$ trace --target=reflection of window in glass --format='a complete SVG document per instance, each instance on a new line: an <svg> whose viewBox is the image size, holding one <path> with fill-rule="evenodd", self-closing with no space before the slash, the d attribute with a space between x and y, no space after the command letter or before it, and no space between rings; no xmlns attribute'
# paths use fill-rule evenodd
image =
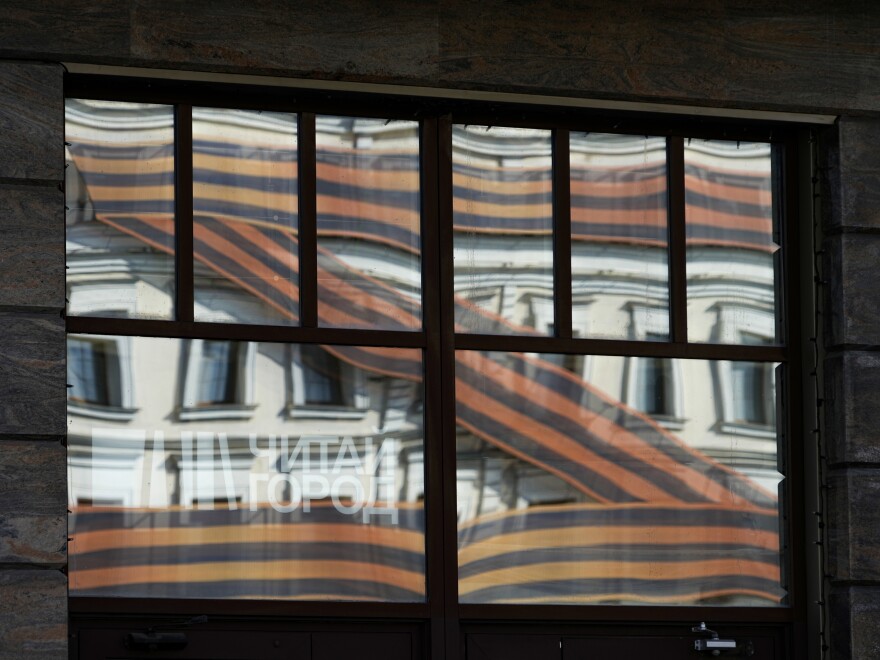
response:
<svg viewBox="0 0 880 660"><path fill-rule="evenodd" d="M127 338L97 338L78 336L72 336L68 338L67 361L68 393L68 408L70 413L86 416L123 420L130 419L134 412L131 401L131 381Z"/></svg>
<svg viewBox="0 0 880 660"><path fill-rule="evenodd" d="M457 296L474 304L458 309L458 322L469 331L488 334L514 334L523 332L522 326L542 332L553 316L553 270L551 132L543 129L466 125L453 125L452 132L454 285Z"/></svg>
<svg viewBox="0 0 880 660"><path fill-rule="evenodd" d="M769 426L774 423L775 411L775 395L773 391L773 364L746 362L732 362L730 368L733 410L733 422L739 424L751 424L763 426Z"/></svg>
<svg viewBox="0 0 880 660"><path fill-rule="evenodd" d="M107 342L78 339L71 339L68 346L68 380L70 385L69 398L72 401L106 406L111 404L111 392L115 395L118 391L118 357L113 344ZM112 378L116 380L116 387L112 387L109 382Z"/></svg>
<svg viewBox="0 0 880 660"><path fill-rule="evenodd" d="M679 427L683 421L682 398L680 391L682 379L680 366L677 360L666 358L644 356L628 358L623 399L628 405L653 417L669 428ZM664 308L639 305L631 305L631 336L639 341L658 342L668 341L668 317Z"/></svg>
<svg viewBox="0 0 880 660"><path fill-rule="evenodd" d="M671 365L669 360L661 358L649 357L636 358L637 366L636 376L637 384L635 391L635 408L652 415L671 415L673 410L672 381Z"/></svg>
<svg viewBox="0 0 880 660"><path fill-rule="evenodd" d="M443 129L444 157L427 160L439 144L433 124L305 114L284 119L286 152L275 159L264 139L276 121L261 113L196 109L191 167L174 169L169 151L160 168L177 176L163 186L131 185L167 204L175 190L193 190L192 210L179 203L182 235L193 234L192 256L179 254L181 292L176 312L159 326L126 318L101 327L105 279L93 266L96 253L71 250L72 299L93 318L73 317L72 331L204 336L198 322L212 321L211 339L174 340L181 374L179 390L172 389L174 373L138 373L156 405L144 409L139 456L123 471L114 460L132 440L113 428L107 443L97 446L81 419L71 425L71 499L125 496L125 506L169 507L136 515L172 530L155 549L118 528L119 548L108 564L135 545L144 562L179 569L178 552L207 520L248 531L211 543L212 567L196 585L183 570L173 583L105 584L127 595L240 598L229 577L248 561L248 597L424 601L424 562L447 574L448 560L458 555L461 602L717 604L778 604L784 597L775 542L780 506L772 496L778 484L772 363L787 357L780 347L739 334L776 324L766 220L738 200L756 198L750 176L728 173L721 158L706 185L694 186L692 173L681 168L682 140L608 135L459 124ZM167 218L132 219L113 240L114 251L136 266L112 304L140 310L141 292L162 292L143 245L177 235ZM422 329L422 238L435 247L452 242L452 254L440 255L441 296L433 289ZM434 520L446 520L456 502L460 528L424 559L424 499ZM371 529L342 509L404 501L400 522ZM423 357L444 382L429 386L423 409L446 420L428 445L423 442L421 380ZM134 193L100 179L87 158L73 156L86 188L99 195ZM667 207L687 219L687 250L668 247ZM685 311L704 361L695 360L680 322L670 342L670 310ZM206 425L167 423L167 413L179 402L178 421L236 419L247 422ZM359 329L409 331L402 350L391 332L359 336ZM670 267L689 274L688 297L669 276ZM737 279L730 281L724 254L738 249ZM443 466L426 492L425 467L442 458ZM76 243L90 249L102 238L79 229ZM301 202L313 230L295 232ZM81 216L90 212L82 191L71 194ZM366 582L384 576L394 591L373 590ZM687 210L666 189L690 193ZM218 509L216 516L189 516L192 508ZM100 567L94 556L84 556L78 570ZM438 343L432 339L443 327L457 335ZM455 441L456 461L437 452ZM301 500L303 514L279 516ZM294 127L306 143L292 151ZM758 228L738 248L749 221ZM219 136L230 142L218 150L208 143ZM437 226L453 217L444 239ZM213 124L235 120L235 132ZM301 522L317 544L308 548ZM108 581L130 571L107 570ZM686 391L690 419L681 418ZM456 348L454 373L446 359ZM91 592L73 579L79 596ZM732 356L754 362L717 362ZM342 560L328 572L326 558ZM338 569L350 562L352 579ZM129 569L143 562L125 557Z"/></svg>
<svg viewBox="0 0 880 660"><path fill-rule="evenodd" d="M68 99L65 104L65 156L70 174L67 178L66 201L66 242L68 286L69 291L67 313L72 316L105 316L106 304L125 310L128 318L172 320L175 291L174 262L175 240L174 214L175 210L174 108L170 105L83 99ZM97 291L98 297L76 295L81 286ZM137 235L145 230L150 232L149 242L138 240Z"/></svg>
<svg viewBox="0 0 880 660"><path fill-rule="evenodd" d="M717 366L718 385L721 396L721 431L728 433L765 438L775 438L776 376L776 367L774 363L742 361L730 362L722 361Z"/></svg>
<svg viewBox="0 0 880 660"><path fill-rule="evenodd" d="M547 354L542 357L546 362L554 364L577 376L586 380L587 376L588 356L573 354Z"/></svg>
<svg viewBox="0 0 880 660"><path fill-rule="evenodd" d="M569 137L571 224L571 271L573 304L589 300L595 304L587 326L573 310L574 328L581 328L585 337L622 339L627 337L629 320L621 303L627 300L654 307L668 315L667 196L666 139L659 137L572 131Z"/></svg>
<svg viewBox="0 0 880 660"><path fill-rule="evenodd" d="M310 405L343 405L341 374L341 366L339 360L318 346L310 345L305 345L300 347L303 369L305 396L305 404Z"/></svg>
<svg viewBox="0 0 880 660"><path fill-rule="evenodd" d="M328 416L350 418L358 418L363 416L369 404L363 372L344 362L320 345L303 345L292 346L292 356L291 385L292 399L289 411L292 417L321 417Z"/></svg>
<svg viewBox="0 0 880 660"><path fill-rule="evenodd" d="M772 363L737 361L719 363L718 370L719 386L722 397L722 429L731 433L746 433L771 436L775 436L775 367ZM717 342L752 346L768 345L774 343L776 319L772 311L748 305L734 304L719 304L717 309L718 319L716 331Z"/></svg>
<svg viewBox="0 0 880 660"><path fill-rule="evenodd" d="M179 415L182 420L214 418L248 418L253 410L253 388L255 343L220 340L207 340L195 339L190 341L186 358L184 381L183 404Z"/></svg>
<svg viewBox="0 0 880 660"><path fill-rule="evenodd" d="M421 326L421 310L418 302L421 296L421 189L419 151L419 126L417 122L397 119L334 116L318 114L315 119L316 197L319 288L318 313L321 326L337 327L414 330ZM361 307L360 315L340 313L340 302ZM389 304L390 290L397 302Z"/></svg>
<svg viewBox="0 0 880 660"><path fill-rule="evenodd" d="M231 404L236 402L239 376L238 362L239 343L227 341L204 341L202 347L202 362L199 375L197 406Z"/></svg>
<svg viewBox="0 0 880 660"><path fill-rule="evenodd" d="M731 306L744 310L749 306L756 310L764 309L771 322L767 344L777 344L780 338L773 323L777 306L777 284L779 280L780 246L778 242L779 204L772 193L780 175L776 153L769 143L694 139L686 141L684 148L687 257L688 338L691 342L738 343L735 332L712 333L712 310L717 306ZM747 311L739 326L744 329L746 318L757 318Z"/></svg>

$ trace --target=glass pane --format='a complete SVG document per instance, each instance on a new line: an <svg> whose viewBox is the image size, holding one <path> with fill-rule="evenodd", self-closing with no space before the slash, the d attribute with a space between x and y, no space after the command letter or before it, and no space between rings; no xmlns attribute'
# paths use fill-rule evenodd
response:
<svg viewBox="0 0 880 660"><path fill-rule="evenodd" d="M416 602L425 601L424 516L424 460L421 350L74 335L69 337L68 362L74 387L70 389L68 450L70 519L69 576L71 595L162 598L349 600Z"/></svg>
<svg viewBox="0 0 880 660"><path fill-rule="evenodd" d="M547 130L460 125L453 127L453 192L455 313L458 330L494 334L532 334L553 335L554 318L551 132Z"/></svg>
<svg viewBox="0 0 880 660"><path fill-rule="evenodd" d="M317 147L318 313L321 326L394 330L413 330L421 327L421 297L419 127L418 122L319 115L316 119Z"/></svg>
<svg viewBox="0 0 880 660"><path fill-rule="evenodd" d="M574 336L617 339L668 340L669 299L667 242L666 142L664 138L575 132L570 135L572 254L572 315Z"/></svg>
<svg viewBox="0 0 880 660"><path fill-rule="evenodd" d="M688 329L688 341L733 344L751 343L772 344L780 342L776 292L780 249L775 229L776 217L773 195L774 170L770 144L762 143L693 140L685 144Z"/></svg>
<svg viewBox="0 0 880 660"><path fill-rule="evenodd" d="M66 137L66 233L68 315L107 316L149 319L173 319L175 296L174 247L174 148L173 107L165 105L74 99L65 101Z"/></svg>
<svg viewBox="0 0 880 660"><path fill-rule="evenodd" d="M460 351L456 353L458 538L459 594L463 603L632 604L774 606L787 603L780 562L780 484L775 423L775 370L773 364L596 356L572 356Z"/></svg>
<svg viewBox="0 0 880 660"><path fill-rule="evenodd" d="M196 107L193 111L193 175L195 320L263 324L291 324L297 321L299 313L297 159L297 119L295 114Z"/></svg>

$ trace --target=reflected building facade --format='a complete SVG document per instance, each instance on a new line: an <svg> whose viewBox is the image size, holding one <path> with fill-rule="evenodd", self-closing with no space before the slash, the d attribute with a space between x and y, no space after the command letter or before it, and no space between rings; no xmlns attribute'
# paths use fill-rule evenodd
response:
<svg viewBox="0 0 880 660"><path fill-rule="evenodd" d="M425 600L426 433L423 356L421 349L73 334L68 341L69 422L70 588L73 595L148 597L332 599L412 602ZM774 362L677 359L650 356L462 351L456 351L456 478L460 600L475 603L625 603L779 605L787 597L780 558L777 366ZM67 101L69 315L171 320L175 315L174 124L170 106L71 100ZM300 322L297 115L193 108L193 320L213 323L294 326ZM337 328L418 331L422 326L422 246L418 123L318 115L316 122L318 324ZM455 332L462 334L555 336L551 131L459 125L452 130ZM667 152L665 138L572 132L570 137L571 317L575 337L652 342L671 341ZM688 341L716 344L779 345L778 248L772 145L693 140L685 146Z"/></svg>

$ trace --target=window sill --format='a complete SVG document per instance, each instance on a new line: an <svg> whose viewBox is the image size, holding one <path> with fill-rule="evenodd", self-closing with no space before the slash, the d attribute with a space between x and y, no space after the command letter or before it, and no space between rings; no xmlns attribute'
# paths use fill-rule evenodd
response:
<svg viewBox="0 0 880 660"><path fill-rule="evenodd" d="M775 428L770 426L752 424L737 422L723 421L719 426L719 432L748 437L775 440L777 435Z"/></svg>
<svg viewBox="0 0 880 660"><path fill-rule="evenodd" d="M314 406L304 405L302 406L292 406L288 407L287 412L288 417L292 419L341 419L358 420L363 419L369 410L344 406Z"/></svg>
<svg viewBox="0 0 880 660"><path fill-rule="evenodd" d="M74 402L68 401L67 406L68 414L111 421L131 421L139 410L134 408L127 408L119 406L106 406L81 402Z"/></svg>
<svg viewBox="0 0 880 660"><path fill-rule="evenodd" d="M650 416L654 421L665 429L672 431L682 431L684 428L687 421L685 418L670 416L656 416Z"/></svg>
<svg viewBox="0 0 880 660"><path fill-rule="evenodd" d="M232 405L223 405L199 407L185 407L178 410L178 420L185 421L213 420L222 419L247 419L251 418L257 405L248 405L234 404Z"/></svg>

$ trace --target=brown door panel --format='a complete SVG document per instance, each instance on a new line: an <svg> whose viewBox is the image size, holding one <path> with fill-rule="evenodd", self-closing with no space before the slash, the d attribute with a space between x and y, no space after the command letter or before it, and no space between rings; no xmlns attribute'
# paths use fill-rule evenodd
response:
<svg viewBox="0 0 880 660"><path fill-rule="evenodd" d="M523 635L493 634L472 634L467 636L466 653L467 660L548 660L559 659L561 655L559 635L549 634Z"/></svg>
<svg viewBox="0 0 880 660"><path fill-rule="evenodd" d="M312 660L414 660L413 636L407 633L368 633L364 632L354 633L321 632L312 634Z"/></svg>
<svg viewBox="0 0 880 660"><path fill-rule="evenodd" d="M304 633L264 631L259 632L239 630L192 630L168 631L176 635L183 634L186 640L184 648L175 648L173 643L164 649L160 642L153 651L141 644L139 648L126 647L126 638L130 633L143 631L135 629L114 628L110 629L84 629L79 632L79 657L84 660L138 660L150 658L154 659L219 660L311 660L310 634Z"/></svg>

